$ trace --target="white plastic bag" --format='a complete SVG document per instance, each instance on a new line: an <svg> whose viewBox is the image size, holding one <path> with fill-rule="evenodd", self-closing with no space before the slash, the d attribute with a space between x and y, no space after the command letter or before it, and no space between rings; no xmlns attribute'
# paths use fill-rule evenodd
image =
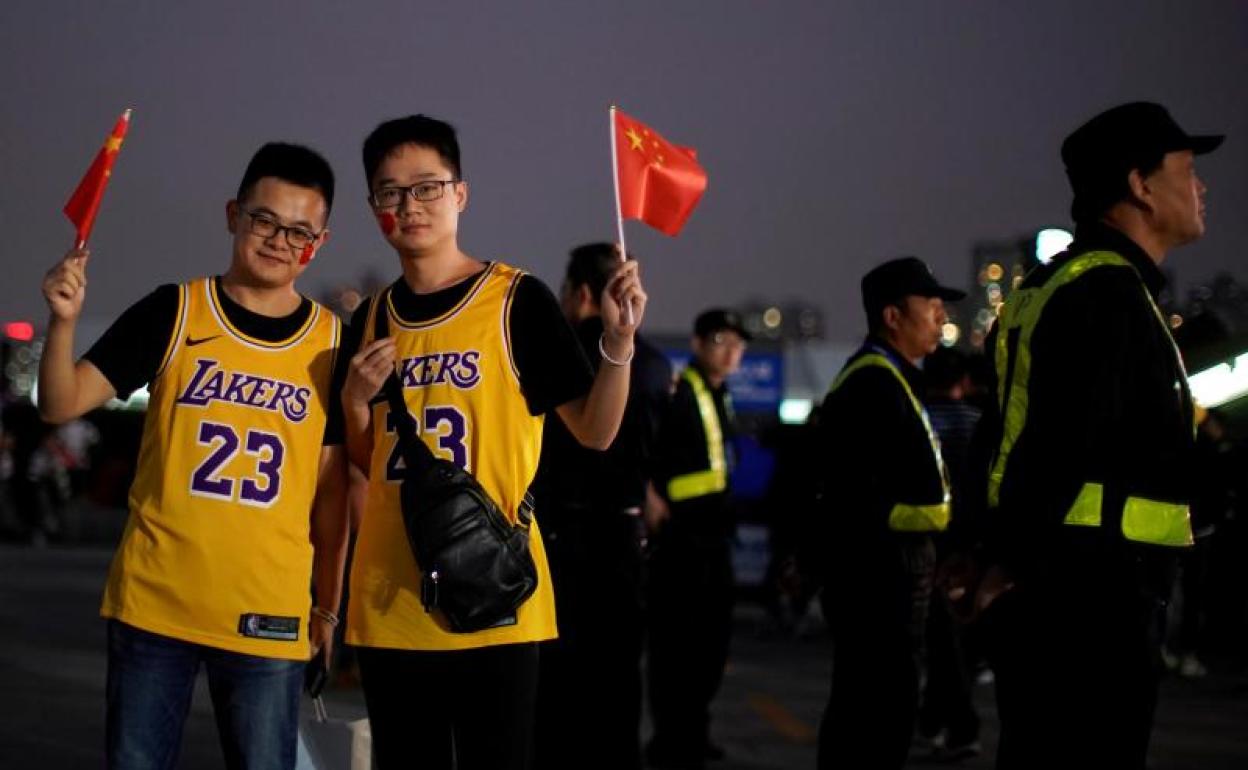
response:
<svg viewBox="0 0 1248 770"><path fill-rule="evenodd" d="M372 770L371 730L368 719L347 720L328 718L322 697L313 698L313 713L301 715L299 731L297 770Z"/></svg>

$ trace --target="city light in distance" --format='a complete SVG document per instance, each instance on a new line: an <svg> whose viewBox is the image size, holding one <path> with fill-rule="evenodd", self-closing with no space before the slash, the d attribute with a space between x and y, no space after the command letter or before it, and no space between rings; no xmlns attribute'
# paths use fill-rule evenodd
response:
<svg viewBox="0 0 1248 770"><path fill-rule="evenodd" d="M1064 229L1056 228L1047 228L1039 231L1035 238L1035 257L1038 262L1046 264L1055 256L1065 250L1073 241L1073 235Z"/></svg>
<svg viewBox="0 0 1248 770"><path fill-rule="evenodd" d="M779 408L779 415L782 422L786 424L801 424L805 422L813 408L813 400L804 398L786 398L781 401Z"/></svg>
<svg viewBox="0 0 1248 770"><path fill-rule="evenodd" d="M1224 362L1191 375L1188 380L1193 399L1203 408L1213 408L1217 407L1248 394L1248 353L1238 355L1232 362Z"/></svg>
<svg viewBox="0 0 1248 770"><path fill-rule="evenodd" d="M10 339L21 342L30 342L34 336L34 326L29 322L23 321L5 322L4 327L5 336Z"/></svg>

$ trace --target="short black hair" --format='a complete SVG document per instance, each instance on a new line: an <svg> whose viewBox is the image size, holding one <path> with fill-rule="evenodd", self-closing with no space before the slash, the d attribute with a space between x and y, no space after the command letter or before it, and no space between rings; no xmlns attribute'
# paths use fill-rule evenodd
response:
<svg viewBox="0 0 1248 770"><path fill-rule="evenodd" d="M597 304L609 280L620 263L619 253L615 244L606 242L595 242L581 245L571 250L565 279L569 288L578 289L584 285L588 285L594 302Z"/></svg>
<svg viewBox="0 0 1248 770"><path fill-rule="evenodd" d="M435 151L449 168L456 180L463 179L459 145L454 127L449 123L420 114L385 121L377 126L366 138L363 145L363 161L367 185L371 188L374 175L384 159L397 148L407 144L426 147Z"/></svg>
<svg viewBox="0 0 1248 770"><path fill-rule="evenodd" d="M298 186L317 190L325 200L327 218L333 204L335 181L331 167L324 157L308 147L288 143L272 142L264 145L254 154L245 170L236 195L236 201L244 201L261 178L273 177Z"/></svg>

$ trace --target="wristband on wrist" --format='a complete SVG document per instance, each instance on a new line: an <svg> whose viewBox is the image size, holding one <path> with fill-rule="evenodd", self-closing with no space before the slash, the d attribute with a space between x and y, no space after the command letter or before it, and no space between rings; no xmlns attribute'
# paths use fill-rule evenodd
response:
<svg viewBox="0 0 1248 770"><path fill-rule="evenodd" d="M310 612L312 616L317 617L335 627L339 624L339 617L334 613L319 607L313 606Z"/></svg>
<svg viewBox="0 0 1248 770"><path fill-rule="evenodd" d="M622 360L617 360L611 357L607 352L605 348L605 333L600 336L598 344L601 358L609 364L615 366L620 367L628 365L633 359L635 352L635 344L626 357Z"/></svg>

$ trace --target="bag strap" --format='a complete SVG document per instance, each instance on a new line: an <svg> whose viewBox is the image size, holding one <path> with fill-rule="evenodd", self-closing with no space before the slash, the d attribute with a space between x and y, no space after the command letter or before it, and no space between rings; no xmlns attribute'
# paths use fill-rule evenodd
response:
<svg viewBox="0 0 1248 770"><path fill-rule="evenodd" d="M401 454L407 467L414 471L422 467L430 465L435 458L431 451L417 434L417 426L410 414L402 394L401 385L396 372L392 371L383 385L398 436L398 441ZM377 294L376 301L378 305L374 313L374 339L381 339L389 335L388 321L387 319L390 289Z"/></svg>
<svg viewBox="0 0 1248 770"><path fill-rule="evenodd" d="M397 373L391 372L382 386L394 417L400 450L407 468L414 469L431 464L436 458L428 447L417 435L417 427L407 408ZM374 313L374 339L381 339L389 335L389 327L387 319L390 289L385 289L376 296L377 306ZM535 506L531 484L525 493L517 510L517 525L527 532L534 517Z"/></svg>

